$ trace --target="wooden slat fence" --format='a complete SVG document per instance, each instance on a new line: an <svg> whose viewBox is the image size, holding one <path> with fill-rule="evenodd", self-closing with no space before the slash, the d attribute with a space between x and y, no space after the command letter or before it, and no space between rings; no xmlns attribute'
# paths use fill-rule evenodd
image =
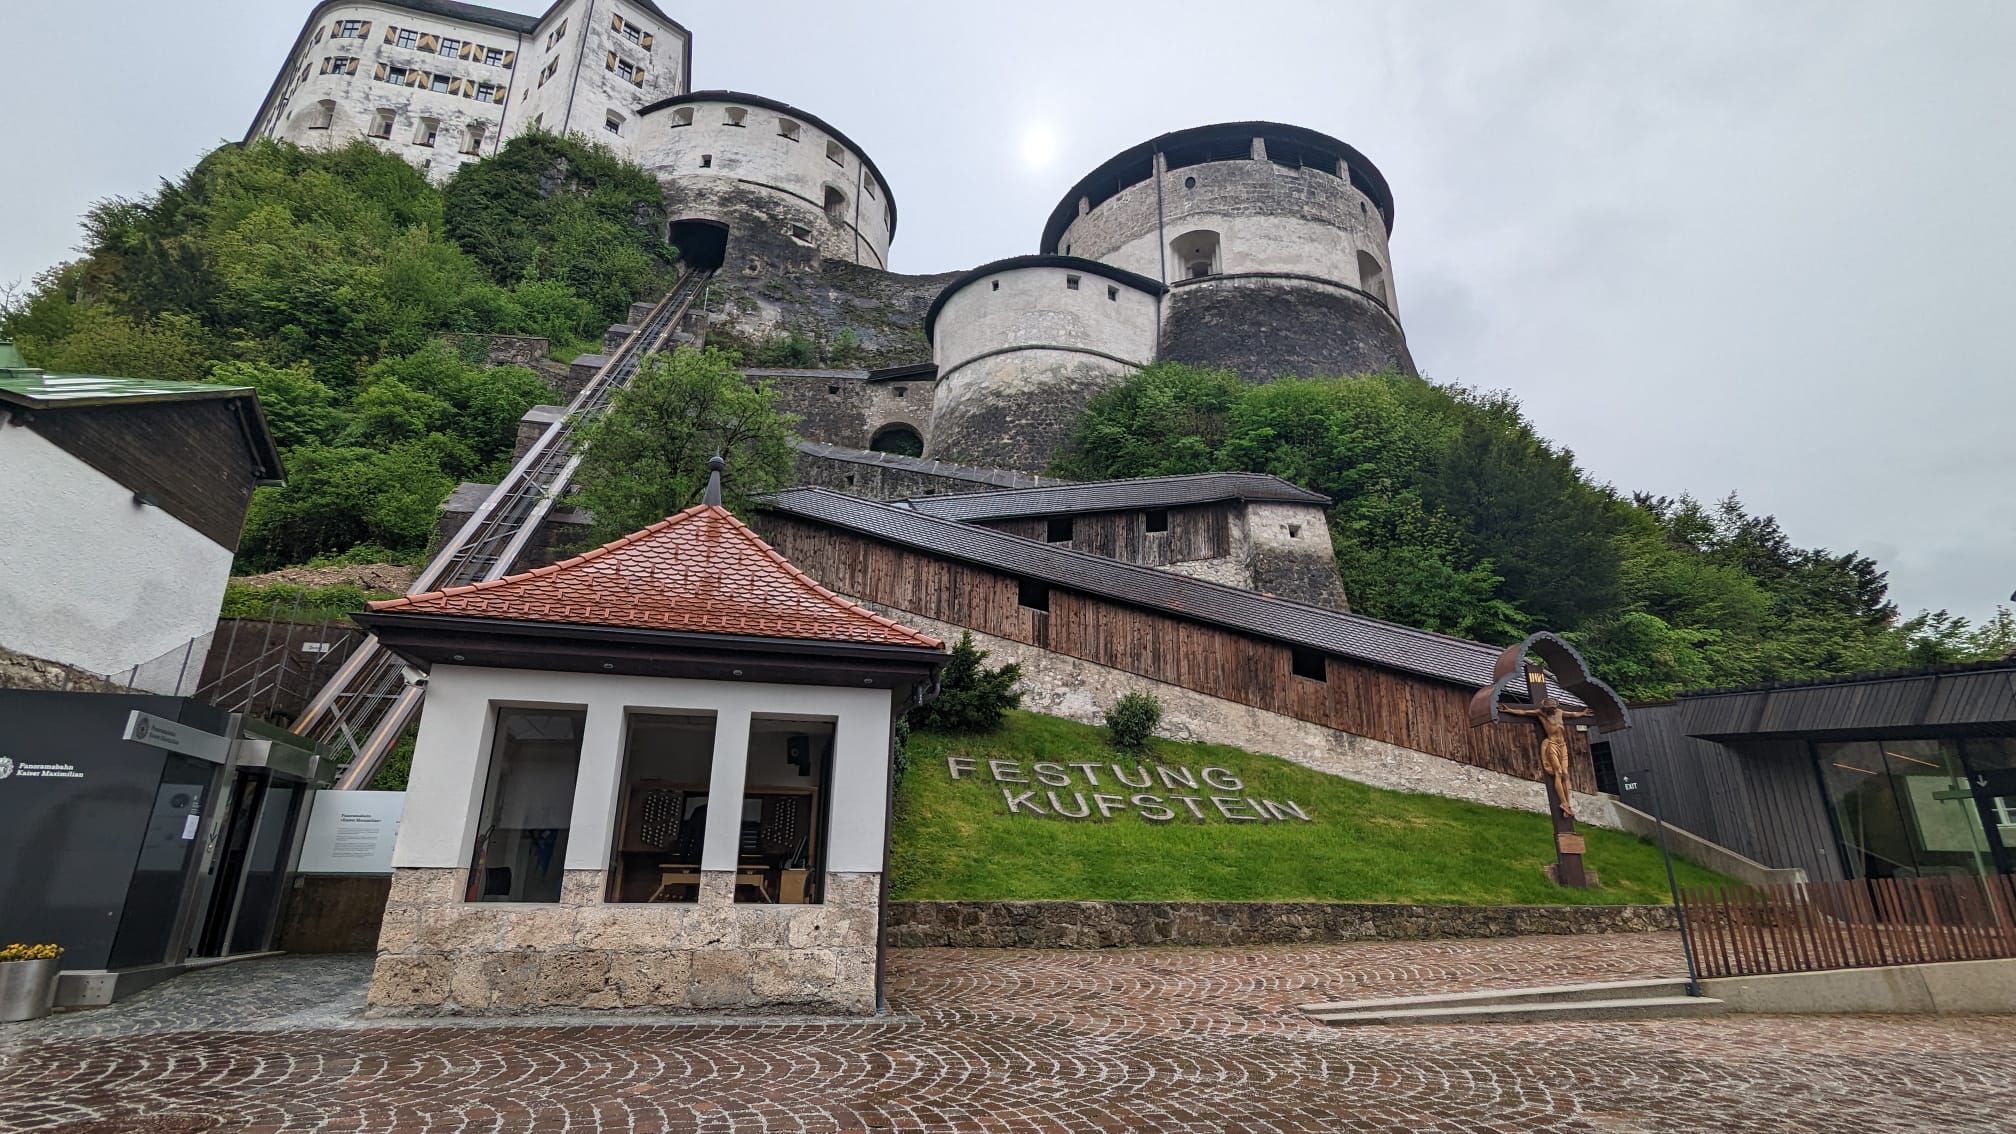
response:
<svg viewBox="0 0 2016 1134"><path fill-rule="evenodd" d="M1702 978L2016 957L2016 878L1998 875L1989 877L1951 876L1681 889L1681 908Z"/></svg>

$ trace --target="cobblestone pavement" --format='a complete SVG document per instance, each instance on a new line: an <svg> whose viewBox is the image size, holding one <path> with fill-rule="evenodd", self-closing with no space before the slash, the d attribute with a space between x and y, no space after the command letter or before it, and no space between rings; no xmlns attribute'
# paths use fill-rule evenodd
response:
<svg viewBox="0 0 2016 1134"><path fill-rule="evenodd" d="M891 953L893 1020L818 1023L755 1021L567 1026L551 1020L443 1027L358 1019L366 958L281 958L186 975L110 1010L0 1028L0 1130L62 1130L68 1134L329 1131L1183 1131L1191 1134L1276 1131L1575 1131L1622 1134L1716 1131L2010 1131L2016 1108L2016 1020L1999 1018L1747 1017L1646 1022L1333 1030L1306 1023L1292 1009L1304 1001L1670 974L1679 966L1674 937L1620 935L1307 947L1069 951L902 950Z"/></svg>

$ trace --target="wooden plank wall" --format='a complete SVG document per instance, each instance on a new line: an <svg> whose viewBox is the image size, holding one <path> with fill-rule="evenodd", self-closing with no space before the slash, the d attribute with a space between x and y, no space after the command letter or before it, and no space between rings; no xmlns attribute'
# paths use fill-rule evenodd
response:
<svg viewBox="0 0 2016 1134"><path fill-rule="evenodd" d="M234 410L224 398L195 401L99 406L41 410L32 415L30 429L132 491L149 496L158 507L225 548L235 550L256 482L253 461Z"/></svg>
<svg viewBox="0 0 2016 1134"><path fill-rule="evenodd" d="M1654 779L1664 817L1673 824L1771 867L1803 867L1814 882L1843 877L1829 817L1803 741L1746 742L1733 746L1697 739L1687 734L1694 722L1690 705L1666 704L1633 708L1633 728L1609 737L1614 765L1620 774L1647 773ZM1649 810L1650 801L1633 801L1633 805Z"/></svg>
<svg viewBox="0 0 2016 1134"><path fill-rule="evenodd" d="M1167 533L1146 532L1146 510L1136 510L1077 514L1072 517L1071 549L1107 558L1145 565L1160 565L1226 557L1231 554L1232 502L1168 508L1169 522ZM981 521L981 526L1029 539L1047 542L1049 521L1047 517L1020 517Z"/></svg>
<svg viewBox="0 0 2016 1134"><path fill-rule="evenodd" d="M781 554L825 585L841 593L929 618L1043 648L1202 693L1529 780L1541 779L1536 730L1523 723L1470 728L1466 719L1471 688L1330 657L1323 682L1292 675L1290 648L1277 642L1053 587L1047 614L1020 606L1016 577L890 545L795 517L766 512L757 526ZM1578 791L1596 790L1585 737L1575 734L1571 755L1572 780Z"/></svg>

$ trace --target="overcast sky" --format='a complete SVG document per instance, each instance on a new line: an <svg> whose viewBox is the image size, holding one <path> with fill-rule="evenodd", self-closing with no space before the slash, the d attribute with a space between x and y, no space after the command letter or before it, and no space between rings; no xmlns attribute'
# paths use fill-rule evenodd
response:
<svg viewBox="0 0 2016 1134"><path fill-rule="evenodd" d="M751 90L804 107L848 133L886 173L901 211L892 267L937 272L1034 250L1048 210L1082 173L1122 148L1168 130L1225 120L1270 118L1325 131L1355 145L1383 170L1397 198L1393 277L1413 354L1429 378L1516 392L1542 431L1619 489L1713 498L1737 489L1753 509L1776 514L1795 541L1878 556L1905 611L1944 607L1979 619L2016 588L2016 386L2010 361L2016 234L2016 2L1618 2L1291 2L703 3L659 2L695 33L694 87ZM82 207L100 196L143 193L220 141L241 137L310 7L308 0L207 0L199 35L125 65L77 69L75 6L14 0L4 21L0 281L24 280L71 253ZM104 0L91 28L152 28L168 18L156 2Z"/></svg>

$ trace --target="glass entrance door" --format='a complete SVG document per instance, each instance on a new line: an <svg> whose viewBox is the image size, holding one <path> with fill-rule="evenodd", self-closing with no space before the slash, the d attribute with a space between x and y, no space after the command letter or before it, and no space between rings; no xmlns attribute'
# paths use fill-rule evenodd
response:
<svg viewBox="0 0 2016 1134"><path fill-rule="evenodd" d="M208 907L192 955L203 957L227 956L233 920L242 892L242 880L254 846L254 839L267 793L269 777L265 769L242 769L237 772L229 796L229 809L217 851L212 860Z"/></svg>

